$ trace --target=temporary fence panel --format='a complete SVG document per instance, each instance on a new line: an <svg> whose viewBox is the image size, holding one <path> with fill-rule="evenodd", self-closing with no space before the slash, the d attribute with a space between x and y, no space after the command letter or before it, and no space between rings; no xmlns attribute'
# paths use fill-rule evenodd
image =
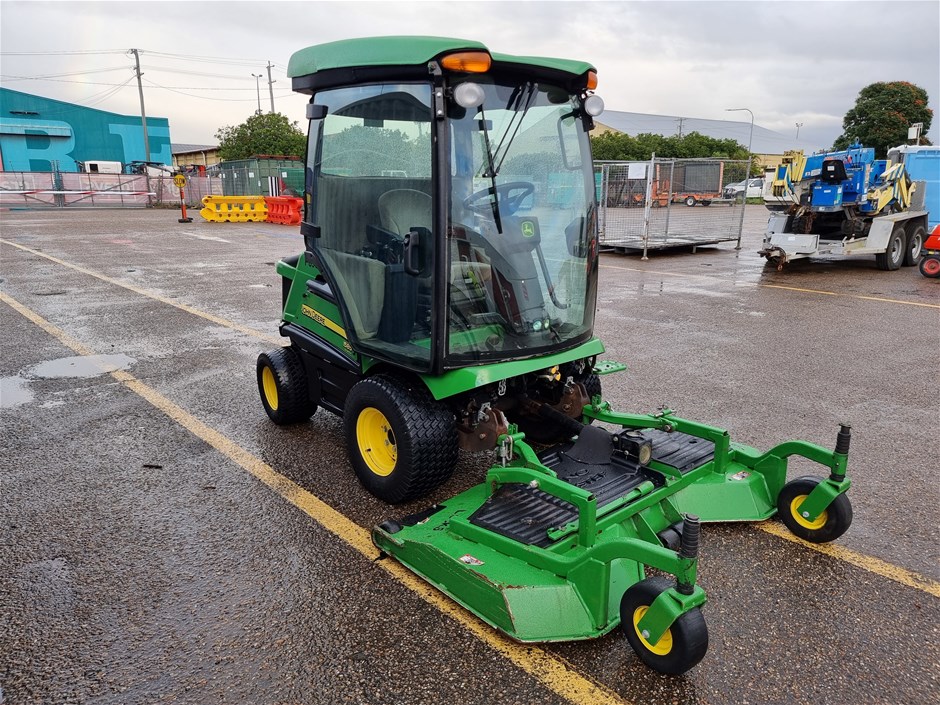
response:
<svg viewBox="0 0 940 705"><path fill-rule="evenodd" d="M0 207L53 207L57 205L55 191L59 190L53 172L0 172Z"/></svg>
<svg viewBox="0 0 940 705"><path fill-rule="evenodd" d="M97 208L165 206L179 207L181 194L171 175L157 176L118 174L61 172L0 172L0 207L23 207L30 208L63 207ZM205 195L222 195L222 180L217 176L189 176L184 190L187 206L199 208Z"/></svg>
<svg viewBox="0 0 940 705"><path fill-rule="evenodd" d="M595 165L599 206L600 241L602 246L618 249L648 250L680 246L696 246L740 239L744 205L742 201L724 197L723 191L727 185L743 180L749 172L750 161L687 159L659 159L655 157L646 162L606 162Z"/></svg>
<svg viewBox="0 0 940 705"><path fill-rule="evenodd" d="M223 194L227 196L245 196L250 195L273 196L297 196L303 192L304 184L304 170L299 162L291 162L297 166L276 166L261 162L261 166L249 166L229 167L213 171L219 175L222 184ZM272 192L269 182L274 179L279 192Z"/></svg>

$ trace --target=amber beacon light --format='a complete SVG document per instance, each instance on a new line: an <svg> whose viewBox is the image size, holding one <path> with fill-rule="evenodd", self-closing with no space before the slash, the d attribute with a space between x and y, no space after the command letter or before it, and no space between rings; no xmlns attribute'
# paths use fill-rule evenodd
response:
<svg viewBox="0 0 940 705"><path fill-rule="evenodd" d="M486 52L475 51L473 52L461 52L448 55L441 60L442 67L447 70L474 73L482 73L488 71L491 65L491 56Z"/></svg>

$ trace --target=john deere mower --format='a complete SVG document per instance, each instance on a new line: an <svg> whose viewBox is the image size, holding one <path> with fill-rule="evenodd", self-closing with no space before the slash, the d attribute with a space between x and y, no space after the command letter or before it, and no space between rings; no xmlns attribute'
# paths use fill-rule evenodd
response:
<svg viewBox="0 0 940 705"><path fill-rule="evenodd" d="M451 477L460 450L492 452L495 459L482 484L415 514L374 527L374 544L496 628L523 643L600 637L620 625L642 661L664 673L681 674L703 659L709 640L700 609L706 596L696 582L700 521L761 521L777 514L794 533L808 541L832 541L852 522L846 473L850 429L841 427L834 452L804 441L786 442L764 453L730 441L727 431L677 417L669 408L646 415L618 413L603 399L600 378L625 366L598 360L605 349L593 330L599 266L595 184L588 133L603 108L594 67L580 61L495 54L480 42L432 37L384 37L333 42L300 50L289 61L294 90L310 95L302 254L279 261L284 315L280 330L291 344L258 356L258 388L266 412L277 425L307 421L319 406L341 416L352 468L365 489L392 505L423 497ZM827 469L828 475L786 481L788 457L802 455ZM646 578L646 566L673 577Z"/></svg>

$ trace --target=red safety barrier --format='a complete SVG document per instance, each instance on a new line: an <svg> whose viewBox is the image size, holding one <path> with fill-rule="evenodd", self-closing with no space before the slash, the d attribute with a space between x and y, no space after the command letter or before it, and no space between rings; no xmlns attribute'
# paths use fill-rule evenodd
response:
<svg viewBox="0 0 940 705"><path fill-rule="evenodd" d="M296 225L300 224L302 217L302 213L303 199L298 197L264 197L267 208L267 216L266 221L272 223L288 225Z"/></svg>

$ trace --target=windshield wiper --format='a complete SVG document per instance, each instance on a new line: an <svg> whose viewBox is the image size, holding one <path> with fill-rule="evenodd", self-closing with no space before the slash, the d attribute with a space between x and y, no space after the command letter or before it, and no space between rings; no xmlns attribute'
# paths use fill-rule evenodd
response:
<svg viewBox="0 0 940 705"><path fill-rule="evenodd" d="M513 111L512 116L495 150L492 150L484 110L480 107L481 122L485 140L487 163L483 165L479 176L493 179L497 176L502 165L532 103L538 87L538 83L530 82L516 88L505 109ZM525 101L521 111L519 110L520 102Z"/></svg>

